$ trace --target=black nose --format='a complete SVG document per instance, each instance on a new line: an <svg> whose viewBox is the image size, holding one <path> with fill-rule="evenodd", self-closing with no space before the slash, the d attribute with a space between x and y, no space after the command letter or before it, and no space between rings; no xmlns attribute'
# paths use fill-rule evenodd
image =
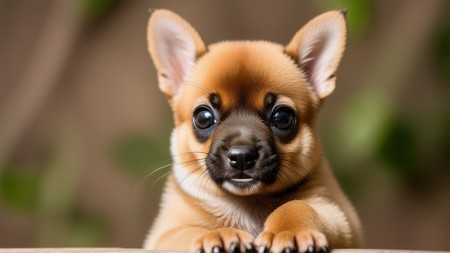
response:
<svg viewBox="0 0 450 253"><path fill-rule="evenodd" d="M258 150L255 148L251 146L233 146L228 150L227 154L229 161L230 164L233 168L238 169L242 171L248 169L249 169L255 164L258 157Z"/></svg>

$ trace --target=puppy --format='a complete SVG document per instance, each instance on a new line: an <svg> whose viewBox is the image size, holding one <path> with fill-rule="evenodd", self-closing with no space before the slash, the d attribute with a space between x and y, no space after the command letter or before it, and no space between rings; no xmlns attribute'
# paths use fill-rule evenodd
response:
<svg viewBox="0 0 450 253"><path fill-rule="evenodd" d="M264 41L227 41L206 46L194 28L177 15L167 10L155 10L150 17L147 30L148 48L158 74L159 88L166 94L173 113L175 127L171 136L171 151L174 163L164 189L159 213L145 242L144 248L163 250L189 250L195 252L280 252L327 252L331 248L359 247L361 243L361 231L358 216L338 185L322 152L316 128L316 118L323 101L335 89L336 71L344 50L346 38L345 11L329 11L313 19L297 32L287 46Z"/></svg>

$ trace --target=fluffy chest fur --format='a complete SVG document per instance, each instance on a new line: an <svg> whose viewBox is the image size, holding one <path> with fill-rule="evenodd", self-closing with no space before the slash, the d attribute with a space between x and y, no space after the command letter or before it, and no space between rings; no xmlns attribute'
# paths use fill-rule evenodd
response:
<svg viewBox="0 0 450 253"><path fill-rule="evenodd" d="M208 218L199 222L199 225L215 229L225 227L232 227L247 231L253 235L257 235L262 231L265 220L270 213L274 208L274 201L259 198L232 196L218 192L218 189L211 189L205 186L211 186L212 182L209 182L209 179L197 180L199 177L190 177L183 173L183 166L175 166L174 173L176 179L183 193L188 195L189 202L195 203L199 203L199 207L210 216L213 222Z"/></svg>
<svg viewBox="0 0 450 253"><path fill-rule="evenodd" d="M211 224L214 228L231 227L243 230L248 232L255 236L259 234L263 229L264 222L269 214L273 211L274 207L270 204L274 203L260 199L256 199L216 198L204 203L203 208L217 218L217 224Z"/></svg>

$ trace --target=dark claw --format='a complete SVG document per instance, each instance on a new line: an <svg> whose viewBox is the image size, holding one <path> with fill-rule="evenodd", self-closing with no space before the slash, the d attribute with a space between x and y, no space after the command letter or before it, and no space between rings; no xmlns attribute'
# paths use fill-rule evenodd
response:
<svg viewBox="0 0 450 253"><path fill-rule="evenodd" d="M239 243L234 242L232 244L231 242L230 249L229 247L231 253L240 253L240 248L238 244Z"/></svg>
<svg viewBox="0 0 450 253"><path fill-rule="evenodd" d="M319 252L322 253L329 253L330 252L330 248L326 246L322 246L321 248L320 246Z"/></svg>
<svg viewBox="0 0 450 253"><path fill-rule="evenodd" d="M314 248L313 245L309 245L306 251L306 253L313 253L314 252Z"/></svg>
<svg viewBox="0 0 450 253"><path fill-rule="evenodd" d="M268 252L268 248L264 245L260 246L258 249L258 253L267 253Z"/></svg>
<svg viewBox="0 0 450 253"><path fill-rule="evenodd" d="M212 253L221 253L222 251L222 249L218 246L214 246L212 249Z"/></svg>
<svg viewBox="0 0 450 253"><path fill-rule="evenodd" d="M251 243L247 244L245 246L246 253L255 253L255 248L253 244Z"/></svg>
<svg viewBox="0 0 450 253"><path fill-rule="evenodd" d="M204 250L201 248L200 248L196 250L195 253L204 253Z"/></svg>
<svg viewBox="0 0 450 253"><path fill-rule="evenodd" d="M283 250L283 253L293 253L294 251L294 249L292 248L288 248L290 247L286 248Z"/></svg>

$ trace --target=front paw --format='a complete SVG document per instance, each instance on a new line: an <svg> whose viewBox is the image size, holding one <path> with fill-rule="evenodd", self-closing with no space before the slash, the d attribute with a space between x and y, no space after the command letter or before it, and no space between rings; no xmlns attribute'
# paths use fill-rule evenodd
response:
<svg viewBox="0 0 450 253"><path fill-rule="evenodd" d="M326 253L330 252L327 240L324 234L315 230L305 230L295 233L288 231L284 231L277 233L273 233L264 231L259 235L255 241L255 246L259 253L291 253L295 252L304 253L310 253L317 252L322 253Z"/></svg>
<svg viewBox="0 0 450 253"><path fill-rule="evenodd" d="M221 229L213 230L209 232L199 239L194 245L193 251L196 253L221 253L223 252L232 253L254 252L254 247L252 243L254 239L253 236L246 232L237 229L229 228L223 228Z"/></svg>

